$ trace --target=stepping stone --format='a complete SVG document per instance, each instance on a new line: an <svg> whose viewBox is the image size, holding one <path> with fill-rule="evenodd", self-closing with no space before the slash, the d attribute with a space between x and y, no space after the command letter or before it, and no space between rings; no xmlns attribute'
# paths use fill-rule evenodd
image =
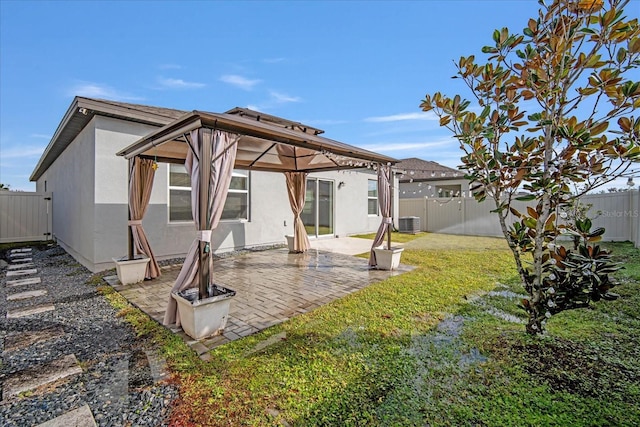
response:
<svg viewBox="0 0 640 427"><path fill-rule="evenodd" d="M30 257L33 255L31 253L23 252L20 252L16 253L12 253L8 256L11 258L14 259Z"/></svg>
<svg viewBox="0 0 640 427"><path fill-rule="evenodd" d="M12 397L64 378L82 373L82 369L79 365L75 355L71 354L49 363L45 365L25 370L12 375L4 381L3 390L3 400L5 401Z"/></svg>
<svg viewBox="0 0 640 427"><path fill-rule="evenodd" d="M30 263L25 263L9 265L7 268L9 270L18 270L30 268L34 268L35 266L35 264L28 262Z"/></svg>
<svg viewBox="0 0 640 427"><path fill-rule="evenodd" d="M4 353L18 350L29 347L33 344L57 338L63 336L65 333L62 327L58 326L50 327L40 330L34 331L29 331L10 334L5 337L4 346Z"/></svg>
<svg viewBox="0 0 640 427"><path fill-rule="evenodd" d="M32 248L16 248L18 249L13 249L11 250L11 254L19 253L32 252Z"/></svg>
<svg viewBox="0 0 640 427"><path fill-rule="evenodd" d="M7 271L6 276L9 277L21 276L35 274L37 273L37 269L28 269L26 270L19 270Z"/></svg>
<svg viewBox="0 0 640 427"><path fill-rule="evenodd" d="M39 284L41 283L41 279L40 277L36 277L34 278L26 278L14 280L11 280L7 281L7 286L11 287L25 285L35 284Z"/></svg>
<svg viewBox="0 0 640 427"><path fill-rule="evenodd" d="M8 310L6 316L8 318L19 318L41 313L44 312L51 311L55 309L54 305L49 304L47 305L36 306L10 310Z"/></svg>
<svg viewBox="0 0 640 427"><path fill-rule="evenodd" d="M60 416L36 426L34 427L96 427L97 425L89 406L85 404L85 405L77 409L68 412Z"/></svg>
<svg viewBox="0 0 640 427"><path fill-rule="evenodd" d="M162 357L157 354L157 352L149 350L145 350L151 373L153 379L156 383L161 381L165 379L168 375L168 370L166 360Z"/></svg>
<svg viewBox="0 0 640 427"><path fill-rule="evenodd" d="M26 299L45 295L47 294L47 290L43 289L39 289L41 290L36 290L17 293L12 294L7 296L7 301L10 301Z"/></svg>
<svg viewBox="0 0 640 427"><path fill-rule="evenodd" d="M22 263L30 263L34 260L30 257L26 258L12 259L11 262L15 264Z"/></svg>

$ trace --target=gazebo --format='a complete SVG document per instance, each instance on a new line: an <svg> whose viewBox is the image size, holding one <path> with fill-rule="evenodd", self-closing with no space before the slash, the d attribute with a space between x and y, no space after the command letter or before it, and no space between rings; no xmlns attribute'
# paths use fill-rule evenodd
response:
<svg viewBox="0 0 640 427"><path fill-rule="evenodd" d="M117 153L129 161L129 259L134 259L134 252L148 256L151 260L146 275L151 278L159 276L159 269L141 224L148 204L157 162L184 164L192 182L191 205L197 233L173 288L174 291L198 287L200 300L206 298L213 283L211 275L212 260L211 233L218 225L234 168L284 173L290 202L294 217L294 251L303 252L309 248L309 241L300 214L304 206L306 177L311 172L347 169L370 168L376 170L378 175L378 200L383 219L373 244L369 264L374 268L377 264L373 248L382 244L387 230L390 244L390 225L392 221L392 164L397 163L395 159L320 136L324 131L306 125L244 108L235 108L224 113L194 111L157 130ZM165 315L164 324L181 323L176 314L176 304L171 298Z"/></svg>

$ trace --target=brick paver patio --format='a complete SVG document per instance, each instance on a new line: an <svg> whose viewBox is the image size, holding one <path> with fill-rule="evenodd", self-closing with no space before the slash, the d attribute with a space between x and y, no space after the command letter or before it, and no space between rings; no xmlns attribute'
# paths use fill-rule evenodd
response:
<svg viewBox="0 0 640 427"><path fill-rule="evenodd" d="M304 254L289 254L286 248L251 252L216 260L214 266L215 283L237 291L236 297L232 300L228 321L223 335L195 342L174 325L169 328L180 334L200 355L217 346L254 333L316 308L365 287L374 282L409 271L411 267L401 265L397 271L369 270L366 259L313 249ZM161 324L172 287L181 265L163 267L161 278L132 285L114 285L114 289Z"/></svg>

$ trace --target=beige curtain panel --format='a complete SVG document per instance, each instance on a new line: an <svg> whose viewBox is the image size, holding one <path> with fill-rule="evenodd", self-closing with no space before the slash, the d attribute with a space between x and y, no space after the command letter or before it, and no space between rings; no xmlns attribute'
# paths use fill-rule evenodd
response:
<svg viewBox="0 0 640 427"><path fill-rule="evenodd" d="M137 254L144 254L150 258L145 275L148 278L155 278L161 275L158 264L149 243L142 225L142 220L146 212L149 203L154 180L155 170L153 166L154 162L148 159L142 159L137 157L130 161L129 186L129 207L130 219L129 223L132 233L134 246Z"/></svg>
<svg viewBox="0 0 640 427"><path fill-rule="evenodd" d="M294 217L294 252L305 252L310 248L310 244L307 233L302 220L300 216L304 208L306 192L306 179L308 174L304 172L284 172L285 176L290 204Z"/></svg>
<svg viewBox="0 0 640 427"><path fill-rule="evenodd" d="M210 232L216 228L219 222L226 199L235 161L239 135L217 130L205 128L200 128L190 132L192 149L188 151L184 166L191 178L191 186L192 212L195 225L198 234L192 243L187 254L185 261L173 287L172 292L198 287L198 275L200 267L199 263L200 259L199 249L201 240L210 242ZM210 185L207 190L209 203L208 212L210 227L205 230L206 219L201 219L199 215L200 207L200 172L198 156L202 156L202 161L211 161ZM170 296L163 323L166 325L174 323L179 327L181 324L175 300ZM209 139L212 149L210 153L201 153L201 148L205 138ZM209 250L207 257L211 272L211 268L213 260L212 250ZM213 275L210 275L210 283L213 283Z"/></svg>
<svg viewBox="0 0 640 427"><path fill-rule="evenodd" d="M378 188L378 204L383 218L373 242L371 252L370 250L369 266L373 267L377 266L377 263L375 253L373 249L381 245L388 230L391 224L391 191L389 178L391 166L385 165L379 165L378 170L378 178L377 182Z"/></svg>

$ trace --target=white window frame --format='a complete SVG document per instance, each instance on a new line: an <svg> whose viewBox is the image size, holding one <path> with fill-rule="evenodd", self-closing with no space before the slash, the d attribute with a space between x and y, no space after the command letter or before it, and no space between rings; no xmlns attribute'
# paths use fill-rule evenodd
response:
<svg viewBox="0 0 640 427"><path fill-rule="evenodd" d="M379 192L377 180L368 179L367 186L367 210L368 216L379 216L378 195L378 190ZM369 193L369 185L370 181L375 183L376 191L376 195L374 196L370 196ZM375 200L376 212L372 214L369 210L369 201L372 201L370 200Z"/></svg>
<svg viewBox="0 0 640 427"><path fill-rule="evenodd" d="M229 189L228 193L246 194L247 206L247 214L246 218L234 219L221 219L221 222L246 222L250 221L251 204L250 191L251 186L250 182L251 178L251 174L249 170L234 169L231 176L244 177L247 179L247 185L245 190L237 189ZM193 223L193 219L189 220L171 220L171 206L170 202L171 200L170 196L171 190L187 191L190 196L191 192L191 187L171 185L171 165L169 164L167 168L167 218L168 224L176 225Z"/></svg>

